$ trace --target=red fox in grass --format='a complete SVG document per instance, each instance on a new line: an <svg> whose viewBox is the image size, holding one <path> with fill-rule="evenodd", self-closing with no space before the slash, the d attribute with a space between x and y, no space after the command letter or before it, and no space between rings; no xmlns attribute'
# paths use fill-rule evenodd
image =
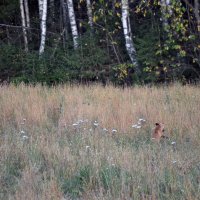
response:
<svg viewBox="0 0 200 200"><path fill-rule="evenodd" d="M164 128L164 124L160 123L155 123L155 127L156 126L154 130L152 135L152 139L159 142L161 138L168 138L168 137L163 135L164 131L165 131Z"/></svg>

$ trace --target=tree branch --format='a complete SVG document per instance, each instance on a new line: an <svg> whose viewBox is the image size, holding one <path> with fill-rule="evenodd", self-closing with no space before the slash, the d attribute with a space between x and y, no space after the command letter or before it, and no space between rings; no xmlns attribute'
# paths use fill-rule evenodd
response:
<svg viewBox="0 0 200 200"><path fill-rule="evenodd" d="M28 27L14 25L4 24L0 24L0 27L4 27L13 28L20 28L21 29L22 28L27 29L40 31L40 29ZM46 31L49 33L55 35L59 35L57 33L49 31Z"/></svg>

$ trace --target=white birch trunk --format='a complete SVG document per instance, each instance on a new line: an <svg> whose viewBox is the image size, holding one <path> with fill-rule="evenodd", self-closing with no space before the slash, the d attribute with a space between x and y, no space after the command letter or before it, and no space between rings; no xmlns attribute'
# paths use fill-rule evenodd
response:
<svg viewBox="0 0 200 200"><path fill-rule="evenodd" d="M39 14L40 21L42 19L43 7L43 0L38 0Z"/></svg>
<svg viewBox="0 0 200 200"><path fill-rule="evenodd" d="M45 46L46 36L46 27L47 11L47 0L43 0L43 6L41 24L41 39L39 51L39 55L43 54Z"/></svg>
<svg viewBox="0 0 200 200"><path fill-rule="evenodd" d="M64 0L60 0L61 5L62 9L62 14L63 22L63 26L65 30L64 29L65 40L69 39L68 38L68 19L67 21L68 17L68 10L67 5Z"/></svg>
<svg viewBox="0 0 200 200"><path fill-rule="evenodd" d="M90 0L86 0L87 10L88 19L89 21L88 22L92 31L93 28L93 21L92 10L91 1Z"/></svg>
<svg viewBox="0 0 200 200"><path fill-rule="evenodd" d="M23 37L24 39L25 51L28 52L28 40L27 35L26 24L25 15L24 4L23 0L20 0L20 5L21 19L22 23Z"/></svg>
<svg viewBox="0 0 200 200"><path fill-rule="evenodd" d="M171 0L161 0L161 8L162 18L163 26L166 31L168 30L168 25L169 25L168 21L168 17L166 16L169 15L167 14L172 15L172 11L170 7L171 2L169 1Z"/></svg>
<svg viewBox="0 0 200 200"><path fill-rule="evenodd" d="M74 11L73 0L67 0L67 4L68 8L69 18L71 27L72 35L73 39L74 49L77 49L78 47L78 32L77 28L75 15Z"/></svg>
<svg viewBox="0 0 200 200"><path fill-rule="evenodd" d="M32 40L31 32L30 27L30 18L29 11L28 0L24 0L24 4L26 19L26 25L28 28L27 32L28 34L28 39L31 40Z"/></svg>
<svg viewBox="0 0 200 200"><path fill-rule="evenodd" d="M125 37L126 49L133 65L134 65L136 70L136 74L139 74L140 72L139 68L138 67L138 63L136 57L136 52L134 44L132 38L132 34L130 25L129 10L128 0L122 0L122 21L124 36Z"/></svg>
<svg viewBox="0 0 200 200"><path fill-rule="evenodd" d="M24 4L26 19L26 25L29 29L30 27L30 18L29 13L28 0L24 0Z"/></svg>

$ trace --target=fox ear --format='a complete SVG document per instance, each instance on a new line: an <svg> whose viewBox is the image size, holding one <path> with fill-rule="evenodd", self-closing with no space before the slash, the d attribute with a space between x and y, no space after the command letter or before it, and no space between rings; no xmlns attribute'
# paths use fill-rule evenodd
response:
<svg viewBox="0 0 200 200"><path fill-rule="evenodd" d="M158 124L160 123L155 123L156 126L160 125Z"/></svg>

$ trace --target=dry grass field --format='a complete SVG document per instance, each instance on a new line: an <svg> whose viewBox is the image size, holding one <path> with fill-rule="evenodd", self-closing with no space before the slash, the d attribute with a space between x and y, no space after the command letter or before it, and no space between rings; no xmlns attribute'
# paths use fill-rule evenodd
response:
<svg viewBox="0 0 200 200"><path fill-rule="evenodd" d="M97 85L93 86L60 86L52 88L41 86L0 86L0 199L19 200L66 200L70 199L91 200L102 199L127 200L131 199L138 200L178 199L191 200L200 199L200 88L192 86L176 85L165 87L137 87L121 89L112 86L102 87ZM157 143L151 140L151 135L155 122L163 122L165 126L165 134L170 138Z"/></svg>

